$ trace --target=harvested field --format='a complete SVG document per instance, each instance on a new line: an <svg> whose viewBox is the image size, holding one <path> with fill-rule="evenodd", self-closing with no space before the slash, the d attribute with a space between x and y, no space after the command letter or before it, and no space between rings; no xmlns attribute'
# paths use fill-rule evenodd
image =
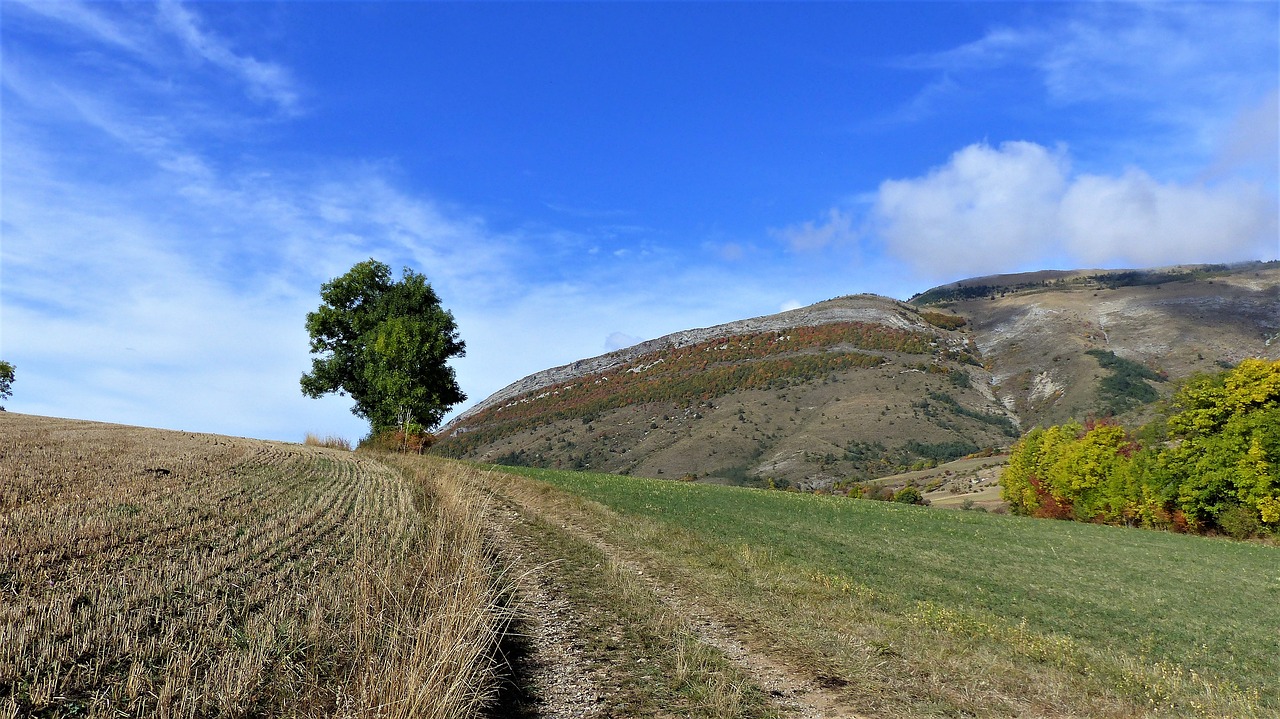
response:
<svg viewBox="0 0 1280 719"><path fill-rule="evenodd" d="M0 413L0 658L0 716L330 716L449 717L466 715L493 699L499 667L495 652L507 618L504 578L480 536L482 505L446 476L451 466L438 464L392 467L363 455L323 448Z"/></svg>

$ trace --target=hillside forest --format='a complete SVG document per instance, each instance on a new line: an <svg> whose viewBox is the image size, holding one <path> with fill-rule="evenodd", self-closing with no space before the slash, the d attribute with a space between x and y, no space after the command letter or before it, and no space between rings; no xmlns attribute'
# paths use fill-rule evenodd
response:
<svg viewBox="0 0 1280 719"><path fill-rule="evenodd" d="M1014 445L1001 481L1001 495L1015 514L1201 533L1219 533L1242 539L1280 529L1280 361L1246 359L1233 369L1187 380L1157 418L1133 432L1110 421L1071 422L1032 430Z"/></svg>

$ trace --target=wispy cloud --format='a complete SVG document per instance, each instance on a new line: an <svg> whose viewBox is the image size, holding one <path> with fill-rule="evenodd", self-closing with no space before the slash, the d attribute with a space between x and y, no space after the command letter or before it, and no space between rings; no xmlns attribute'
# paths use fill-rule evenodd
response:
<svg viewBox="0 0 1280 719"><path fill-rule="evenodd" d="M1212 163L1199 179L1206 181L1212 181L1238 175L1269 184L1274 187L1280 179L1280 87L1271 92L1255 105L1243 108L1232 120L1223 135Z"/></svg>
<svg viewBox="0 0 1280 719"><path fill-rule="evenodd" d="M290 113L298 110L299 94L288 70L278 64L261 61L251 56L234 52L225 40L204 29L196 15L174 0L164 0L159 4L160 15L164 24L182 43L187 50L218 68L240 78L254 96L275 103L281 110Z"/></svg>
<svg viewBox="0 0 1280 719"><path fill-rule="evenodd" d="M247 131L301 112L301 91L288 68L235 51L229 42L204 26L198 15L183 5L167 0L161 4L135 3L111 5L70 0L55 2L6 1L5 16L7 24L27 32L6 32L5 83L31 101L74 105L103 132L119 133L126 118L134 125L129 131L153 144L205 134L240 137Z"/></svg>
<svg viewBox="0 0 1280 719"><path fill-rule="evenodd" d="M228 163L206 147L208 125L192 118L208 107L218 116L245 112L243 105L212 90L204 73L211 70L270 104L264 112L295 111L299 94L285 69L237 53L205 27L193 10L179 5L98 6L73 3L35 4L12 7L37 28L19 38L7 36L3 81L5 124L3 151L3 352L22 369L14 410L292 439L309 429L355 434L360 424L329 401L314 403L300 396L296 381L308 364L302 317L316 305L319 285L365 257L428 269L442 294L484 303L511 280L502 238L479 219L396 187L394 167L320 158L284 169L256 162ZM71 38L96 60L86 64L42 43L52 35ZM122 70L104 77L103 66ZM243 122L260 121L250 111Z"/></svg>
<svg viewBox="0 0 1280 719"><path fill-rule="evenodd" d="M1006 26L1000 26L991 29L979 39L939 52L917 54L897 59L896 64L904 68L953 72L984 70L1010 63L1045 43L1049 36L1041 28L1014 28Z"/></svg>
<svg viewBox="0 0 1280 719"><path fill-rule="evenodd" d="M67 28L139 55L147 53L144 40L147 30L145 26L124 24L117 18L111 18L100 12L92 4L74 0L7 0L6 5L11 18L14 11L19 9L59 24Z"/></svg>
<svg viewBox="0 0 1280 719"><path fill-rule="evenodd" d="M1266 3L1090 3L1047 7L1024 25L995 27L978 39L944 51L901 58L900 66L935 74L898 114L898 119L914 121L946 111L950 100L963 94L989 98L983 106L1010 106L1009 72L1022 76L1039 88L1045 101L1064 112L1083 110L1109 124L1110 141L1087 160L1105 166L1107 156L1122 158L1193 175L1230 141L1229 127L1235 115L1275 92L1278 71L1275 45L1276 5Z"/></svg>
<svg viewBox="0 0 1280 719"><path fill-rule="evenodd" d="M1218 99L1257 93L1260 84L1275 82L1266 70L1274 64L1274 39L1258 30L1275 24L1276 8L1262 3L1093 3L1051 8L1023 26L996 26L976 40L946 50L900 58L899 66L941 72L957 77L1012 67L1033 69L1049 97L1061 103L1142 100L1155 107L1189 102L1194 97Z"/></svg>
<svg viewBox="0 0 1280 719"><path fill-rule="evenodd" d="M1100 101L1145 102L1158 111L1176 107L1179 111L1198 101L1209 101L1216 105L1255 95L1276 78L1266 78L1268 59L1274 68L1274 40L1257 30L1276 23L1275 7L1259 3L1150 3L1142 4L1097 4L1076 6L1062 24L1052 28L1044 44L1035 49L1034 62L1043 74L1045 87L1053 99L1065 103Z"/></svg>
<svg viewBox="0 0 1280 719"><path fill-rule="evenodd" d="M829 208L825 217L818 221L806 221L771 231L774 236L780 239L794 252L811 252L842 245L846 246L857 244L858 233L854 226L853 214L840 208Z"/></svg>

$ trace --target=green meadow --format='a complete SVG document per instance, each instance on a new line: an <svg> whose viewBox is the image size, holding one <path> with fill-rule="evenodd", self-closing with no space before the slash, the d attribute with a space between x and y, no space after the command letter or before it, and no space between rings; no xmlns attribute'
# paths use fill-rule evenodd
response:
<svg viewBox="0 0 1280 719"><path fill-rule="evenodd" d="M738 621L761 644L846 686L864 711L910 715L1073 713L1087 715L1276 716L1280 701L1280 547L1186 535L803 494L584 473L506 468L592 502L598 529L609 542L645 556L661 577Z"/></svg>

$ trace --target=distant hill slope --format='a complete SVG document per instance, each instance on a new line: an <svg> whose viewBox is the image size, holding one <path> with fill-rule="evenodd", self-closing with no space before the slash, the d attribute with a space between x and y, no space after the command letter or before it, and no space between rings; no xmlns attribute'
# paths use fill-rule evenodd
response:
<svg viewBox="0 0 1280 719"><path fill-rule="evenodd" d="M1151 270L1045 272L974 279L935 288L904 302L872 295L846 296L793 311L677 333L612 353L536 373L497 392L443 428L435 449L442 454L487 462L584 469L649 476L761 485L770 483L813 489L886 475L1008 445L1026 428L1075 416L1114 414L1133 421L1148 415L1152 400L1169 394L1171 381L1253 357L1280 358L1280 262Z"/></svg>
<svg viewBox="0 0 1280 719"><path fill-rule="evenodd" d="M1201 372L1216 372L1247 357L1280 358L1280 262L1225 266L1178 267L1144 271L1086 271L1026 274L973 280L933 289L911 300L916 305L938 304L966 317L980 351L990 368L1002 403L1029 425L1114 412L1137 419L1144 415L1142 404L1115 394L1127 384L1115 378L1138 368L1123 369L1131 362L1176 380ZM1167 383L1148 380L1143 382L1164 397L1172 389ZM1107 351L1122 359L1120 368L1105 369ZM957 290L966 297L948 296Z"/></svg>

